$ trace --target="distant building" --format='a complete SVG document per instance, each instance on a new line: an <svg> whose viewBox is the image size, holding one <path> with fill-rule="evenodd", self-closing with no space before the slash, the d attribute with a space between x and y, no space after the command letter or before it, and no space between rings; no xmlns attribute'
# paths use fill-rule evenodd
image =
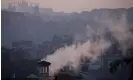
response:
<svg viewBox="0 0 133 80"><path fill-rule="evenodd" d="M24 51L24 52L29 54L29 58L27 54L27 56L25 56L27 60L27 57L29 59L33 58L37 58L36 53L37 55L35 46L32 41L27 41L23 40L21 41L12 42L12 48L15 50L20 50Z"/></svg>
<svg viewBox="0 0 133 80"><path fill-rule="evenodd" d="M11 3L9 3L8 7L8 11L16 11L15 5Z"/></svg>
<svg viewBox="0 0 133 80"><path fill-rule="evenodd" d="M43 14L52 14L53 12L52 8L39 8L39 12Z"/></svg>
<svg viewBox="0 0 133 80"><path fill-rule="evenodd" d="M40 14L38 13L47 14L52 14L53 12L54 11L50 8L39 8L39 4L37 3L29 3L24 0L22 0L16 3L9 3L8 6L8 10L7 8L8 11L17 12L21 12L33 14Z"/></svg>
<svg viewBox="0 0 133 80"><path fill-rule="evenodd" d="M38 64L38 72L39 80L49 80L50 76L49 75L49 67L51 63L50 63L46 61L39 61Z"/></svg>
<svg viewBox="0 0 133 80"><path fill-rule="evenodd" d="M17 41L12 43L12 47L15 48L23 48L27 47L31 48L33 46L33 42L31 41L27 41L23 40L21 41Z"/></svg>
<svg viewBox="0 0 133 80"><path fill-rule="evenodd" d="M34 11L33 13L35 14L39 14L39 9L38 5L35 5L33 12Z"/></svg>
<svg viewBox="0 0 133 80"><path fill-rule="evenodd" d="M34 14L38 14L39 12L39 5L36 3L30 3L30 4L24 0L22 0L16 3L9 3L8 7L8 11L19 12L26 12Z"/></svg>

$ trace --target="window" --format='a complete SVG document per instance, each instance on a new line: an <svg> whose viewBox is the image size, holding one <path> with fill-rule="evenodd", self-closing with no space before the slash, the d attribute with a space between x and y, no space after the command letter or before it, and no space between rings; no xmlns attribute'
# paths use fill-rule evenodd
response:
<svg viewBox="0 0 133 80"><path fill-rule="evenodd" d="M40 67L39 70L40 73L47 73L48 72L47 67Z"/></svg>
<svg viewBox="0 0 133 80"><path fill-rule="evenodd" d="M45 73L49 72L47 71L47 67L45 67L44 73Z"/></svg>

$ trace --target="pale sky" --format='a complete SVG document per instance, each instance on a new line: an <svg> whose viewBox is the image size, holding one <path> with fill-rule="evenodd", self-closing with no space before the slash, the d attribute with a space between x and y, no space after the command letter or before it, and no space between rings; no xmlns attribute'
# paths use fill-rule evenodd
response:
<svg viewBox="0 0 133 80"><path fill-rule="evenodd" d="M133 0L27 0L25 1L31 2L35 2L40 4L40 7L48 8L52 8L54 11L58 11L71 12L79 12L85 10L91 10L97 8L126 8L133 7ZM3 8L8 6L7 5L7 4L12 2L21 1L19 0L0 0L2 1L2 6Z"/></svg>

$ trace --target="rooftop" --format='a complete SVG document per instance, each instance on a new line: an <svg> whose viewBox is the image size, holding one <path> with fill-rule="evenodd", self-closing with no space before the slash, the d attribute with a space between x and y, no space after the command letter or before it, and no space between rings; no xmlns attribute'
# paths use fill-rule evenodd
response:
<svg viewBox="0 0 133 80"><path fill-rule="evenodd" d="M38 65L43 66L48 66L52 63L45 61L40 61L39 60Z"/></svg>

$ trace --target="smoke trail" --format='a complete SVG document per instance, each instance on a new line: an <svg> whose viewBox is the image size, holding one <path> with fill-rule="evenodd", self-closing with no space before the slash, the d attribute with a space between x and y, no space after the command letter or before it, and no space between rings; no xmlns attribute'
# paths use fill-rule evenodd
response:
<svg viewBox="0 0 133 80"><path fill-rule="evenodd" d="M81 57L86 57L91 60L92 60L92 61L97 59L97 57L101 55L110 45L110 43L102 38L99 38L95 41L89 40L82 44L81 43L70 45L72 46L66 46L63 48L58 49L53 55L50 55L45 58L47 59L43 59L50 62L51 62L50 70L50 74L52 75L57 72L62 68L67 65L68 65L74 69L75 71L79 69ZM70 63L72 64L69 64Z"/></svg>
<svg viewBox="0 0 133 80"><path fill-rule="evenodd" d="M111 41L109 41L105 38L106 30L107 29L109 30L114 37L119 43L121 45L121 49L122 49L124 53L126 51L129 46L130 48L131 43L133 40L133 38L131 32L130 32L126 23L126 18L122 16L122 18L116 22L117 21L113 21L113 19L108 19L104 21L97 21L103 24L105 26L97 26L97 29L92 29L92 28L88 26L91 33L91 36L89 32L87 35L89 35L89 39L86 42L82 43L74 44L70 46L66 46L62 48L61 48L54 52L54 54L50 55L49 55L45 58L41 60L44 60L49 61L51 64L50 69L50 73L52 76L55 72L56 73L62 68L67 65L71 67L75 70L77 70L79 69L81 57L86 57L90 60L93 61L97 59L97 57L101 56L102 53L108 49L111 45ZM128 42L130 43L127 43Z"/></svg>
<svg viewBox="0 0 133 80"><path fill-rule="evenodd" d="M114 19L109 18L104 21L101 21L103 25L104 24L107 26L102 28L108 28L108 29L116 40L117 40L120 46L119 46L123 53L123 55L125 55L127 50L127 49L131 47L133 43L133 39L132 32L130 30L129 26L127 22L126 13L123 13L120 18L121 19L116 20L118 21L113 21Z"/></svg>

